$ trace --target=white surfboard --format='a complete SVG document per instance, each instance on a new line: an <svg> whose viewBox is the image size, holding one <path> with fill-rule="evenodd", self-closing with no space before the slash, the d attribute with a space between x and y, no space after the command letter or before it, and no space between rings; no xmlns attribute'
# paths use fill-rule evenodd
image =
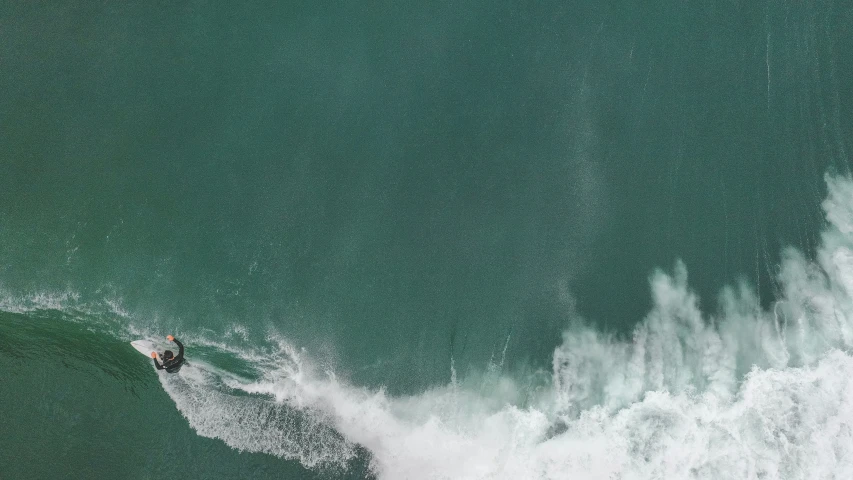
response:
<svg viewBox="0 0 853 480"><path fill-rule="evenodd" d="M159 354L158 349L155 343L149 340L136 340L129 343L137 350L149 358L152 352L158 352L158 356Z"/></svg>

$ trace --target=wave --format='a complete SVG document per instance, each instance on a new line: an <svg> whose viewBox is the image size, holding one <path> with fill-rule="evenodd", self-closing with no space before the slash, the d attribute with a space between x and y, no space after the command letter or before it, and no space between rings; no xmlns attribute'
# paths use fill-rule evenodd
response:
<svg viewBox="0 0 853 480"><path fill-rule="evenodd" d="M853 342L853 181L827 176L828 196L823 206L828 222L814 261L794 249L785 249L777 278L783 295L767 310L763 310L754 289L744 282L721 291L718 311L712 315L700 311L698 297L689 289L686 267L678 261L671 274L658 270L650 277L653 307L628 342L603 334L576 318L553 355L551 382L531 392L528 384L502 375L459 383L453 370L450 383L415 396L394 397L339 381L333 370L315 368L307 354L272 333L269 340L278 346L265 353L250 353L263 372L257 381L225 380L218 385L204 375L160 379L192 427L201 435L219 438L236 449L265 452L297 460L307 467L335 465L345 469L359 446L369 451L371 472L380 478L438 479L534 478L755 478L834 478L853 474L853 384L853 359L848 350Z"/></svg>
<svg viewBox="0 0 853 480"><path fill-rule="evenodd" d="M469 375L460 381L452 368L449 383L412 396L394 396L341 381L333 368L315 363L308 354L275 332L270 332L263 347L249 343L246 328L236 325L218 337L187 333L187 343L199 346L202 354L178 375L159 374L161 384L198 435L220 439L237 450L266 453L297 461L309 468L347 469L359 455L369 455L371 474L379 478L400 479L715 478L780 479L853 477L853 470L853 362L853 184L849 178L827 177L828 197L822 204L828 221L814 260L791 248L784 250L778 272L779 298L764 310L753 287L744 282L722 289L715 313L703 312L687 281L687 266L677 261L671 274L658 269L650 278L653 308L636 327L629 341L603 334L574 314L554 355L549 382L513 378L494 368L479 376ZM32 311L78 302L72 294L5 300L0 303L3 310ZM217 354L231 356L251 366L252 374L235 373L231 365L205 361ZM130 322L119 336L143 336L157 329ZM104 307L115 315L126 315L116 301Z"/></svg>

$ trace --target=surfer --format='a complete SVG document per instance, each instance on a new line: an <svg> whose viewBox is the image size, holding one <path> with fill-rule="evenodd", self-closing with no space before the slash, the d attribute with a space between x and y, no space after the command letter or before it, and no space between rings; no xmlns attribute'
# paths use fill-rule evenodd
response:
<svg viewBox="0 0 853 480"><path fill-rule="evenodd" d="M184 362L184 347L182 343L174 338L172 335L168 335L167 339L177 344L179 348L178 356L175 356L171 350L165 350L162 356L163 364L161 365L158 361L156 352L152 352L151 356L157 369L161 370L165 369L169 373L176 373L180 368Z"/></svg>

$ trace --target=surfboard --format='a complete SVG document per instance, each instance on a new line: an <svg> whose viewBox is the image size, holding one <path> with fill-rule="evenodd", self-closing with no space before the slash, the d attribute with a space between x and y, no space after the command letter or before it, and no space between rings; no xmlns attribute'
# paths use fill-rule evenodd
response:
<svg viewBox="0 0 853 480"><path fill-rule="evenodd" d="M158 356L159 354L158 349L155 343L149 340L136 340L129 343L136 349L136 350L148 357L150 357L151 352L158 352Z"/></svg>

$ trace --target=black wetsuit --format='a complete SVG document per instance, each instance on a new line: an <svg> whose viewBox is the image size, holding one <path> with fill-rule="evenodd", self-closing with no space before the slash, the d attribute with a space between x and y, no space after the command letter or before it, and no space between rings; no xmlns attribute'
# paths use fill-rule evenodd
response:
<svg viewBox="0 0 853 480"><path fill-rule="evenodd" d="M169 373L174 373L179 371L184 362L184 347L182 343L176 339L172 340L179 346L179 350L178 354L171 359L166 361L161 365L155 357L153 360L155 365L158 370L162 370L164 369Z"/></svg>

